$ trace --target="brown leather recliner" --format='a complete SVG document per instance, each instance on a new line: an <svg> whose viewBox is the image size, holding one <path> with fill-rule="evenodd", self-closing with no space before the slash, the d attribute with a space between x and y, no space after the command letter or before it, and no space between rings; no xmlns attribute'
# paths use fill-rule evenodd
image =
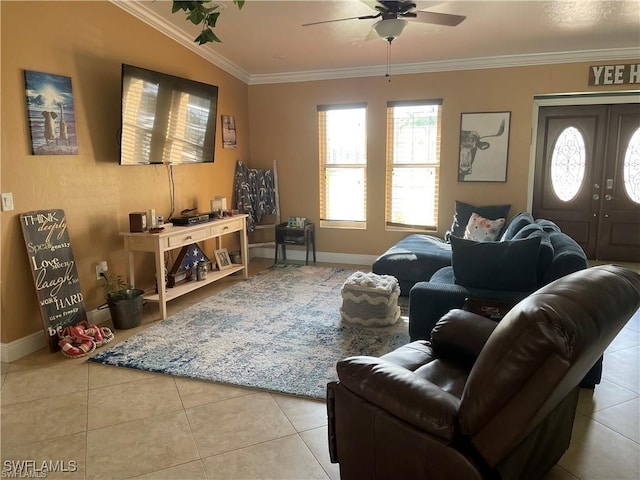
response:
<svg viewBox="0 0 640 480"><path fill-rule="evenodd" d="M328 384L329 446L332 462L339 462L342 479L481 479L485 478L526 479L542 478L569 447L580 381L633 314L640 308L640 274L621 267L606 265L580 271L555 281L525 298L498 323L464 310L452 310L437 323L430 340L413 342L379 358L360 356L339 361L337 368L339 381Z"/></svg>

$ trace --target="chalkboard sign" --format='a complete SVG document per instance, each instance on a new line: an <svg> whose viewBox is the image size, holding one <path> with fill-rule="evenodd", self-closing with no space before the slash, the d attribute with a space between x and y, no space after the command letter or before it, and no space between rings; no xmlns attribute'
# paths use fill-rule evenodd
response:
<svg viewBox="0 0 640 480"><path fill-rule="evenodd" d="M28 256L38 297L45 335L52 352L59 350L58 343L58 333L68 326L86 320L86 314L67 227L65 213L62 209L27 212L19 215Z"/></svg>

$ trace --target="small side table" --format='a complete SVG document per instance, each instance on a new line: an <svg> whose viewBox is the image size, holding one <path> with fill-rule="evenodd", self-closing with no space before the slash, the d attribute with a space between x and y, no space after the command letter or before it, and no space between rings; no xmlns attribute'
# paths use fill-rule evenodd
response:
<svg viewBox="0 0 640 480"><path fill-rule="evenodd" d="M306 253L305 264L308 265L309 255L309 247L312 246L313 258L313 262L316 263L315 231L315 227L314 223L308 223L303 227L290 227L286 222L277 225L275 228L275 263L278 263L278 254L279 246L282 246L282 257L286 263L286 245L305 245L306 249Z"/></svg>

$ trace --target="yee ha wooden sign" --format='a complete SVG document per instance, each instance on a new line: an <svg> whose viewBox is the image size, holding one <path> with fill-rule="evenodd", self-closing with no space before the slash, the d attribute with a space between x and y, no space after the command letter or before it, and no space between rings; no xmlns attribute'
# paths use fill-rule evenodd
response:
<svg viewBox="0 0 640 480"><path fill-rule="evenodd" d="M617 65L601 65L589 67L589 79L588 83L590 86L611 85L622 85L629 84L633 85L640 84L640 64L621 64Z"/></svg>

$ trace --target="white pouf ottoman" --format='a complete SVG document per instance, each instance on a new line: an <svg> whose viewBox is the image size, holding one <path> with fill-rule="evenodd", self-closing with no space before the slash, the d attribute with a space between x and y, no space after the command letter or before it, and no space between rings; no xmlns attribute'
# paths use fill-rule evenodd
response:
<svg viewBox="0 0 640 480"><path fill-rule="evenodd" d="M385 326L394 324L400 316L400 309L398 302L400 291L399 283L395 277L388 275L378 275L373 273L355 272L345 282L341 290L343 301L340 311L343 321L369 326Z"/></svg>

